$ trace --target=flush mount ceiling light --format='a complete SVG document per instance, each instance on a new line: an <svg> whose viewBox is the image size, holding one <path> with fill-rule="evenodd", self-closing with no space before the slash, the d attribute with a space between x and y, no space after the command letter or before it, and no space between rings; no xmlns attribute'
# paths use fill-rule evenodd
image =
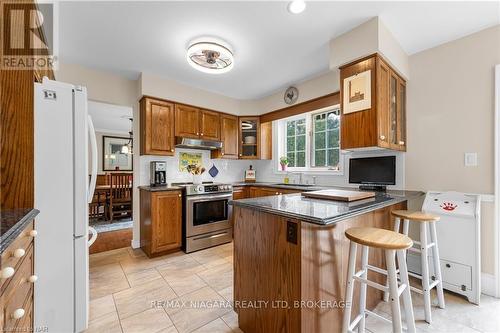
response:
<svg viewBox="0 0 500 333"><path fill-rule="evenodd" d="M234 59L232 51L227 47L215 41L196 41L198 42L191 43L187 51L187 62L194 68L205 73L216 74L226 73L232 69L234 65Z"/></svg>
<svg viewBox="0 0 500 333"><path fill-rule="evenodd" d="M288 11L293 14L298 14L304 11L306 7L306 4L304 0L294 0L288 4Z"/></svg>

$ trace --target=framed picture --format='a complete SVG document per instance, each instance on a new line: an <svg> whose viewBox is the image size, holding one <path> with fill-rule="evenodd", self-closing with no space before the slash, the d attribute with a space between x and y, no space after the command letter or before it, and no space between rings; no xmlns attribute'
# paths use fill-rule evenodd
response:
<svg viewBox="0 0 500 333"><path fill-rule="evenodd" d="M346 114L359 111L365 110L371 108L371 70L367 70L367 71L359 73L350 77L344 79L343 84L343 113Z"/></svg>
<svg viewBox="0 0 500 333"><path fill-rule="evenodd" d="M119 137L109 136L103 136L103 148L102 152L103 158L103 171L133 171L133 156L130 152L130 147L128 146L132 144L132 139L130 138ZM126 148L122 147L126 146Z"/></svg>

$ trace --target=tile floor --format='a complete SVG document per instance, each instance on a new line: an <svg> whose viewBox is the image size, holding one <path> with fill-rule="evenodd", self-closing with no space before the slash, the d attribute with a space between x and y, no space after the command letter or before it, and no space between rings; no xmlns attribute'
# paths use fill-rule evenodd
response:
<svg viewBox="0 0 500 333"><path fill-rule="evenodd" d="M233 296L233 260L232 243L190 254L180 252L152 259L147 258L142 251L128 248L90 255L90 316L88 332L143 332L160 333L208 332L212 333L241 332L237 323L237 316L230 306ZM423 320L423 301L420 295L412 293L418 332L500 332L500 300L483 295L481 307L469 304L463 298L446 292L446 309L433 308L433 322L431 326ZM367 329L373 333L391 332L391 326L373 318L367 318ZM381 302L375 311L379 314L390 319L390 307L388 303ZM191 304L196 306L186 307L182 304Z"/></svg>

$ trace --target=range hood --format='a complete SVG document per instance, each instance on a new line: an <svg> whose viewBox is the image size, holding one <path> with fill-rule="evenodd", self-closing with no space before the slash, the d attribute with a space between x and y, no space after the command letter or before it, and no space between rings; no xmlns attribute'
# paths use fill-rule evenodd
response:
<svg viewBox="0 0 500 333"><path fill-rule="evenodd" d="M176 147L183 148L196 149L211 150L215 150L220 149L224 146L223 145L221 141L208 140L188 138L184 137L176 137Z"/></svg>

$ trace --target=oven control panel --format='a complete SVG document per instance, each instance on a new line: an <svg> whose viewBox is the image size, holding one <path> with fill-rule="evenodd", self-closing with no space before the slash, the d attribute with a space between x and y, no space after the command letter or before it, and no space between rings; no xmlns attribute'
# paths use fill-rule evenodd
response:
<svg viewBox="0 0 500 333"><path fill-rule="evenodd" d="M232 192L233 188L232 185L222 184L211 184L209 185L196 185L188 186L186 189L187 195L204 194L213 193Z"/></svg>

